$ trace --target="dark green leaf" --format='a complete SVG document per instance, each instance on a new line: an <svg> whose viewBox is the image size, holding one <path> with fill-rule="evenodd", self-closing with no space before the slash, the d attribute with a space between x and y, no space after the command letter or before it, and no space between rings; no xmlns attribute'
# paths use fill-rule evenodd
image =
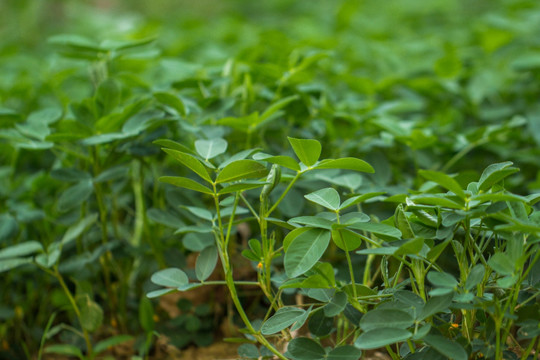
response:
<svg viewBox="0 0 540 360"><path fill-rule="evenodd" d="M328 360L359 360L362 354L361 350L353 346L349 345L343 345L345 346L340 346L333 349L329 352L326 358Z"/></svg>
<svg viewBox="0 0 540 360"><path fill-rule="evenodd" d="M181 177L164 176L157 179L162 182L168 183L175 186L188 189L207 194L213 195L213 191L209 188L193 180L187 178Z"/></svg>
<svg viewBox="0 0 540 360"><path fill-rule="evenodd" d="M451 177L443 173L435 171L425 170L419 170L419 174L425 178L438 184L442 187L452 192L460 197L460 198L465 199L466 195L461 186Z"/></svg>
<svg viewBox="0 0 540 360"><path fill-rule="evenodd" d="M363 333L356 339L355 344L356 347L364 350L375 349L389 345L399 342L405 341L413 336L409 331L399 328L381 327Z"/></svg>
<svg viewBox="0 0 540 360"><path fill-rule="evenodd" d="M457 342L439 335L428 335L423 338L424 342L436 350L443 355L447 357L452 360L466 360L469 358L467 353L463 347Z"/></svg>
<svg viewBox="0 0 540 360"><path fill-rule="evenodd" d="M414 321L413 317L408 313L404 311L391 309L382 309L380 310L376 309L365 313L360 322L360 327L365 331L369 331L375 329L387 327L405 329L412 325Z"/></svg>
<svg viewBox="0 0 540 360"><path fill-rule="evenodd" d="M325 358L326 352L320 344L314 340L309 338L299 337L301 338L296 338L290 341L287 348L288 352L294 360L317 360Z"/></svg>
<svg viewBox="0 0 540 360"><path fill-rule="evenodd" d="M191 155L183 152L171 149L163 148L163 150L170 155L176 160L193 171L203 179L208 182L212 183L212 180L207 170L204 166L198 159Z"/></svg>

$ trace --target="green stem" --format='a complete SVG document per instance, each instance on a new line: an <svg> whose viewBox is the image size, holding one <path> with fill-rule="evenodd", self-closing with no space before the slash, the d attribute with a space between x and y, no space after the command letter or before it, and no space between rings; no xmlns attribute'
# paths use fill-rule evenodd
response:
<svg viewBox="0 0 540 360"><path fill-rule="evenodd" d="M63 278L59 272L57 266L52 273L59 282L71 305L81 326L83 332L83 336L87 347L87 354L89 358L93 358L93 349L88 332L82 325L81 317L81 313L79 308L74 298L66 284Z"/></svg>
<svg viewBox="0 0 540 360"><path fill-rule="evenodd" d="M267 218L274 211L281 202L292 187L300 177L302 173L299 170L293 179L278 199L266 214Z"/></svg>

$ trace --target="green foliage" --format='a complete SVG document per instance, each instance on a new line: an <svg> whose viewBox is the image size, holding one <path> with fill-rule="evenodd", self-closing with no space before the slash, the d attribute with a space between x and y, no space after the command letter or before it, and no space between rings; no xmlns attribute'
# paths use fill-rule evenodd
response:
<svg viewBox="0 0 540 360"><path fill-rule="evenodd" d="M132 346L133 356L149 357L157 335L164 334L178 347L209 344L223 320L240 336L242 358L359 359L363 350L378 349L395 358L503 359L517 354L525 359L539 352L540 220L538 204L540 200L538 86L540 63L537 46L539 4L533 0L469 2L390 0L383 3L340 0L329 2L194 2L181 5L165 0L157 7L141 1L92 3L6 1L0 5L0 19L4 29L0 54L0 263L0 358L40 358L46 353L84 359L102 358L122 342ZM179 315L171 320L154 298L179 291L201 292L200 306L183 298L178 304ZM227 309L212 305L214 297L227 296Z"/></svg>

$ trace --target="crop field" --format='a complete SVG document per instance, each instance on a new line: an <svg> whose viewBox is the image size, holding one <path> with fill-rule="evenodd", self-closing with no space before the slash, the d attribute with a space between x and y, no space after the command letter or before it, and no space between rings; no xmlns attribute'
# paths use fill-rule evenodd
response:
<svg viewBox="0 0 540 360"><path fill-rule="evenodd" d="M416 360L532 360L540 357L540 2L536 0L349 0L293 1L143 0L35 1L2 0L0 12L0 360L104 359L147 360L167 359Z"/></svg>

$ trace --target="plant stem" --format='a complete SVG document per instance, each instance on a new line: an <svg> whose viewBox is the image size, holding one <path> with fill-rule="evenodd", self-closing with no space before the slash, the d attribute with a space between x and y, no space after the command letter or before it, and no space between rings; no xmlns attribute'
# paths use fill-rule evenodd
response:
<svg viewBox="0 0 540 360"><path fill-rule="evenodd" d="M87 330L83 327L81 319L81 313L79 308L74 298L66 284L62 276L59 272L57 267L55 266L52 273L59 282L71 305L81 326L83 332L83 336L87 347L88 357L91 358L93 357L93 350L89 335Z"/></svg>
<svg viewBox="0 0 540 360"><path fill-rule="evenodd" d="M268 211L266 214L267 218L274 211L281 202L292 187L300 177L302 173L303 172L298 171L294 178L292 180L284 191L279 198Z"/></svg>

